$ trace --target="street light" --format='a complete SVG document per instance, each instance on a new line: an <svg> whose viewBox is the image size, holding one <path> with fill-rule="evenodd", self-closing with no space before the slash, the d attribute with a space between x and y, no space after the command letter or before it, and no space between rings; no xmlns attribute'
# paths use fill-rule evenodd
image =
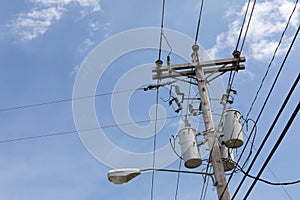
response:
<svg viewBox="0 0 300 200"><path fill-rule="evenodd" d="M190 171L186 171L167 169L150 168L146 169L128 168L121 168L123 169L118 169L110 170L107 175L109 181L115 184L122 184L128 182L132 179L139 175L143 172L148 171L155 171L170 172L174 172L178 173L178 172L182 173L195 174L207 175L211 177L213 180L213 174L211 173L200 172Z"/></svg>
<svg viewBox="0 0 300 200"><path fill-rule="evenodd" d="M125 183L129 181L135 177L141 174L141 171L139 169L131 168L123 168L125 169L120 169L110 170L108 173L108 180L113 183L116 184L120 184Z"/></svg>

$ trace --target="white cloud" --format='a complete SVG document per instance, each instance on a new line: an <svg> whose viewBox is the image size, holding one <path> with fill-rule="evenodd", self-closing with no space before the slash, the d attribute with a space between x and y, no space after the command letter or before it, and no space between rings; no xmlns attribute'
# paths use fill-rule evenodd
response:
<svg viewBox="0 0 300 200"><path fill-rule="evenodd" d="M25 14L21 14L14 20L12 24L8 25L13 29L13 31L19 35L22 39L29 40L33 39L40 35L44 34L52 24L54 21L58 21L60 19L63 12L63 9L52 7L48 8L38 10L34 9L29 12L30 13Z"/></svg>
<svg viewBox="0 0 300 200"><path fill-rule="evenodd" d="M16 18L12 20L8 26L12 31L15 34L21 37L22 40L31 40L43 34L52 26L55 21L59 21L64 13L67 11L68 6L73 5L81 7L85 14L90 13L101 11L99 0L28 0L28 2L33 4L33 8L26 13L21 13L17 14Z"/></svg>
<svg viewBox="0 0 300 200"><path fill-rule="evenodd" d="M255 9L253 14L244 49L244 53L257 60L268 60L272 55L278 43L280 36L286 25L288 19L294 7L294 1L288 0L272 0L274 1L267 0L267 1L256 3ZM216 40L216 45L209 50L212 57L216 57L220 52L231 50L232 52L235 48L244 14L246 9L247 3L245 3L242 10L238 11L238 8L235 8L235 13L232 8L227 12L226 17L231 21L228 26L228 31L219 34ZM294 29L298 28L299 22L299 7L298 7L291 21L290 26ZM284 53L291 38L286 38L278 52L279 55ZM251 4L249 9L251 9L253 4Z"/></svg>

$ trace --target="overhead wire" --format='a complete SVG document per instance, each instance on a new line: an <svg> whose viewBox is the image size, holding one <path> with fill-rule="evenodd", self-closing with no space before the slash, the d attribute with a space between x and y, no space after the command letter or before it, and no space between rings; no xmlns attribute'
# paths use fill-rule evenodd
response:
<svg viewBox="0 0 300 200"><path fill-rule="evenodd" d="M98 97L103 96L108 96L110 95L123 93L136 91L140 90L144 90L144 88L138 88L136 89L131 89L119 91L113 92L103 93L87 96L77 97L73 98L69 98L57 100L50 101L46 102L30 104L26 105L16 106L4 108L0 109L0 112L2 112L14 110L29 108L35 107L48 105L60 103L79 100L85 99Z"/></svg>
<svg viewBox="0 0 300 200"><path fill-rule="evenodd" d="M252 0L249 0L247 5L246 10L244 15L237 42L236 47L233 53L234 57L236 52L237 52L239 56L243 48L244 42L246 38L252 17L254 10L256 2L256 0L254 0L254 1L251 12L246 29L243 39L242 46L240 50L238 50L239 44L241 39L245 24L249 9L251 1ZM236 73L238 73L235 71L230 71L230 74L228 79L226 95L227 96L226 98L227 102L226 103L228 102L228 98L230 97L230 92L232 91L232 87ZM221 198L222 198L229 183L235 171L234 169L226 185L226 187L223 192L222 191ZM251 135L250 135L247 140L243 150L242 151L241 155L243 154L250 140L251 136ZM222 117L219 123L219 127L222 122ZM226 108L224 105L223 112L223 114ZM242 134L242 130L241 132L238 134ZM252 134L252 132L250 133Z"/></svg>
<svg viewBox="0 0 300 200"><path fill-rule="evenodd" d="M280 108L272 124L269 129L256 153L249 166L246 172L249 173L253 166L255 162L263 147L268 139L280 116L287 104L295 89L298 84L300 78L300 74L298 74L298 75L292 86ZM232 198L233 199L237 194L245 180L246 176L244 176L237 187ZM238 160L237 164L239 162Z"/></svg>
<svg viewBox="0 0 300 200"><path fill-rule="evenodd" d="M236 46L235 51L238 51L239 44L243 31L244 26L246 21L246 19L248 12L251 0L248 0L248 2L245 14L244 15L244 16L241 28L240 27L240 32L238 38L238 40Z"/></svg>
<svg viewBox="0 0 300 200"><path fill-rule="evenodd" d="M196 45L198 41L199 32L200 28L201 21L203 8L204 2L204 0L201 0L201 3L199 11L199 15L197 25L195 39L195 43L194 44Z"/></svg>
<svg viewBox="0 0 300 200"><path fill-rule="evenodd" d="M275 86L275 85L277 82L280 74L291 50L294 44L296 39L299 32L300 26L299 26L297 31L296 32L292 41L281 65L278 72L277 73L272 85L266 98L260 111L256 121L257 124L259 120L266 105ZM285 102L280 109L281 112L279 114L281 113L285 106L291 95L298 83L300 74L299 76L299 73L298 75L290 90L290 91L287 96L287 97L284 102ZM265 141L266 141L270 134L270 132L269 131L265 137L264 141L257 152L258 155L259 154L263 146ZM237 192L245 180L245 175L240 183L240 184L236 190ZM254 163L256 159L257 155L256 155L251 164L249 167L251 170L251 168ZM238 162L239 162L241 158L241 154L238 160ZM253 127L251 132L253 132L254 128ZM275 118L279 118L279 116L277 117ZM279 119L275 120L277 121ZM232 177L231 175L230 179ZM249 172L248 170L247 172Z"/></svg>
<svg viewBox="0 0 300 200"><path fill-rule="evenodd" d="M254 134L250 145L251 145L249 152L249 153L242 166L243 169L247 164L252 154L254 146L255 139L257 134L257 126L254 120L250 119L249 119L244 121L246 121L246 129L248 129L248 125L249 121L250 121L254 123ZM252 134L251 135L250 133L249 138L251 138ZM247 142L249 140L250 142L250 139L247 138Z"/></svg>
<svg viewBox="0 0 300 200"><path fill-rule="evenodd" d="M158 107L159 99L159 89L157 86L156 91L156 96L155 100L156 104L155 111L155 123L154 127L153 144L153 158L152 167L154 170L155 166L156 156L157 130ZM162 45L163 34L164 22L165 2L165 0L162 0L161 22L160 33L159 46L158 55L158 59L156 62L156 64L158 64L162 63L161 59ZM151 200L153 200L154 196L154 188L155 176L155 172L153 169L152 173L151 182L151 192L150 196ZM160 80L157 80L157 85L159 84Z"/></svg>
<svg viewBox="0 0 300 200"><path fill-rule="evenodd" d="M102 126L98 127L91 128L78 130L67 131L52 133L36 135L35 136L21 137L9 139L4 140L0 140L0 144L4 143L8 143L20 141L36 139L41 138L56 136L62 135L75 133L80 132L86 132L94 130L104 129L117 127L129 125L141 123L153 122L155 120L147 119L149 120L144 120L132 122L119 124L109 125ZM178 118L183 117L181 116L173 116L169 117L163 118L159 118L156 120L162 120Z"/></svg>
<svg viewBox="0 0 300 200"><path fill-rule="evenodd" d="M246 30L244 34L244 35L241 47L239 51L241 53L243 49L244 45L248 32L252 18L256 3L256 0L254 0L253 3L253 4L249 18L247 25Z"/></svg>
<svg viewBox="0 0 300 200"><path fill-rule="evenodd" d="M277 186L281 186L285 185L285 186L289 185L293 185L298 184L300 183L300 179L292 181L284 182L273 182L260 178L257 177L245 172L242 168L242 167L239 166L239 170L248 177L252 178L253 179L257 179L257 180L269 185Z"/></svg>
<svg viewBox="0 0 300 200"><path fill-rule="evenodd" d="M280 135L276 143L273 147L266 160L260 170L258 174L255 178L253 182L248 190L245 195L243 199L247 199L253 189L255 185L259 179L265 168L268 164L270 160L278 148L280 144L286 135L289 129L296 117L299 111L300 107L300 103L299 101L297 106L290 117L284 128L284 129Z"/></svg>
<svg viewBox="0 0 300 200"><path fill-rule="evenodd" d="M298 0L296 0L295 4L291 13L289 17L286 25L281 35L278 43L276 47L274 52L273 53L272 57L269 63L266 71L262 79L259 87L257 91L249 109L249 110L246 115L246 120L249 116L250 112L251 112L259 94L267 76L269 72L271 66L274 60L280 46L282 42L284 36L289 26L290 22L298 4Z"/></svg>
<svg viewBox="0 0 300 200"><path fill-rule="evenodd" d="M175 191L175 195L174 199L177 200L178 196L179 185L180 181L181 167L182 163L182 159L179 159L179 164L177 176L176 187Z"/></svg>
<svg viewBox="0 0 300 200"><path fill-rule="evenodd" d="M168 39L164 33L162 33L163 35L164 40L165 38L166 43L169 48L169 51L168 56L170 56L173 50L172 46L170 44Z"/></svg>
<svg viewBox="0 0 300 200"><path fill-rule="evenodd" d="M159 47L158 56L158 60L161 60L162 44L162 40L164 33L163 31L164 27L164 21L165 5L165 0L162 0L162 8L161 19L160 34Z"/></svg>
<svg viewBox="0 0 300 200"><path fill-rule="evenodd" d="M281 66L278 71L271 87L267 96L259 113L255 121L256 121L257 124L259 120L269 99L271 94L273 91L274 87L278 80L279 76L280 75L286 60L290 51L294 44L295 40L297 37L299 30L299 26L298 29L294 38L290 45L283 62L282 62ZM237 162L239 163L245 150L245 147L244 147L241 154L240 155ZM234 174L233 172L228 179L227 186L228 188L228 185L230 182ZM254 127L253 127L250 134L254 131Z"/></svg>
<svg viewBox="0 0 300 200"><path fill-rule="evenodd" d="M234 57L235 52L238 52L239 56L243 48L241 48L239 51L238 49L239 45L242 35L244 28L244 27L248 13L251 0L249 0L247 5L246 10L244 15L237 42L236 47L233 53ZM235 71L230 71L229 77L227 83L226 100L228 103L228 99L230 96L230 92L232 91L232 87L236 73L238 73ZM250 24L252 17L252 16L256 2L255 0L254 3L252 7L251 13L248 21L247 28L245 32L242 46L243 46ZM220 197L220 199L222 199L224 195L230 181L232 177L236 170L236 167L232 172L227 183L226 182L226 186L222 193ZM247 140L243 150L242 151L242 155L246 149L246 147L250 140L251 136L252 135L250 135ZM222 122L222 117L221 117L218 128L220 126ZM223 110L223 114L225 112L226 106L224 106ZM243 132L241 131L239 134L240 134Z"/></svg>
<svg viewBox="0 0 300 200"><path fill-rule="evenodd" d="M204 181L202 186L200 200L205 200L206 196L207 189L208 187L209 179L207 179L207 175L204 175ZM205 173L210 173L208 172L209 170L209 163L210 165L209 161L208 161ZM210 156L209 159L210 161Z"/></svg>
<svg viewBox="0 0 300 200"><path fill-rule="evenodd" d="M132 92L141 90L143 91L154 90L155 88L162 87L169 85L177 81L168 81L170 82L166 82L154 85L149 85L146 87L137 88L111 92L95 94L95 95L86 96L70 98L49 101L40 103L36 103L25 105L16 106L4 108L0 108L0 112L10 111L15 110L29 108L43 106L48 105L61 103L65 102L74 101L85 99L93 98L97 97L106 96L123 93Z"/></svg>
<svg viewBox="0 0 300 200"><path fill-rule="evenodd" d="M195 38L195 44L197 43L199 32L201 20L202 12L203 8L204 0L202 0L201 3L199 14L199 16L197 26ZM185 118L185 120L187 123L188 109L190 97L191 87L191 78L190 80L188 94L188 99L186 111ZM175 195L175 200L177 200L178 192L179 183L180 177L180 170L179 170L177 178L176 188ZM180 156L180 161L179 168L181 168L181 164L182 160ZM162 27L161 30L162 35L165 37L163 34L163 26L161 26ZM170 46L167 40L166 40L169 47L171 47ZM175 152L177 154L175 150L176 149L173 149ZM162 20L162 25L163 25L163 21ZM164 14L164 12L161 13ZM164 2L163 5L164 7Z"/></svg>
<svg viewBox="0 0 300 200"><path fill-rule="evenodd" d="M256 0L254 1L251 12L248 22L246 31L245 32L241 49L239 51L238 49L241 38L244 28L244 27L248 13L249 8L251 0L249 0L247 6L243 19L238 38L235 50L234 50L233 54L235 57L235 53L239 53L237 54L240 55L243 48L244 42L246 38L247 33L249 28L252 17L252 16L256 2ZM227 96L227 100L226 104L228 102L228 98L229 98L233 83L235 75L236 75L237 71L230 71L230 74L228 80L226 95ZM225 111L224 109L223 112ZM225 110L225 107L224 108ZM222 118L221 119L222 121ZM221 121L220 122L221 124Z"/></svg>
<svg viewBox="0 0 300 200"><path fill-rule="evenodd" d="M242 170L246 167L246 166L249 161L251 154L250 156L250 152L249 154L245 160L243 165L242 166L242 167L237 163L234 164L239 168L237 169L236 169L232 172L236 172L241 171L245 174L246 172ZM292 200L292 198L285 188L286 187L282 187L286 184L277 184L281 186L281 188L288 198L288 199ZM280 181L279 179L274 172L268 165L267 167L272 176L276 179L277 183L280 183ZM251 144L251 148L255 149L256 152L257 150L257 149L254 144L254 139L253 140L252 138ZM259 157L263 163L265 160L260 154ZM267 181L265 180L260 180L263 182L267 183ZM247 135L243 135L247 137L248 140L248 136ZM251 178L251 177L250 173L248 176ZM254 137L256 136L252 137L254 138ZM231 175L230 173L229 175ZM256 133L256 130L255 131Z"/></svg>

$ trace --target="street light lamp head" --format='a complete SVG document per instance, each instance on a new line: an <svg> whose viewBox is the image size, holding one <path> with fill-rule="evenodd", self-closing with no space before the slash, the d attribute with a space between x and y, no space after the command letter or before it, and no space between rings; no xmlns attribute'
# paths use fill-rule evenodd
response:
<svg viewBox="0 0 300 200"><path fill-rule="evenodd" d="M122 184L127 182L139 175L141 174L141 171L139 169L133 168L123 168L125 169L120 169L110 170L108 173L108 180L113 183L116 184Z"/></svg>

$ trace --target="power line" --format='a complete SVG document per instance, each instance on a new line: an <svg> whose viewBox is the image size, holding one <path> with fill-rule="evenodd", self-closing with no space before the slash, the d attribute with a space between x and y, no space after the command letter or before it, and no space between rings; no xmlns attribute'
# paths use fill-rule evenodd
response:
<svg viewBox="0 0 300 200"><path fill-rule="evenodd" d="M248 13L249 7L251 0L249 0L247 6L245 14L243 20L239 35L235 50L236 51L238 51L238 48L239 44L242 34L245 22L246 22L246 18Z"/></svg>
<svg viewBox="0 0 300 200"><path fill-rule="evenodd" d="M279 69L271 87L267 96L259 113L256 120L255 119L256 123L257 124L268 101L272 92L273 92L274 87L277 82L277 81L282 70L284 65L285 65L286 60L292 48L297 37L299 30L299 26L298 29L291 44L290 45L288 50L282 63L280 68ZM241 154L240 155L238 159L237 163L239 163L245 150L245 147L244 147ZM233 173L232 173L229 178L227 184L227 188L233 176ZM254 130L254 126L251 131L251 134Z"/></svg>
<svg viewBox="0 0 300 200"><path fill-rule="evenodd" d="M249 18L248 22L244 36L240 50L240 54L242 52L244 45L247 35L250 25L250 23L252 19L253 14L256 3L256 0L254 0L253 4Z"/></svg>
<svg viewBox="0 0 300 200"><path fill-rule="evenodd" d="M247 198L253 189L258 180L263 172L265 168L268 164L274 153L275 153L279 146L286 134L290 127L297 115L300 108L300 102L298 102L298 104L290 118L281 134L276 143L272 149L266 160L263 165L258 174L255 178L255 179L250 187L247 192L243 199L247 199Z"/></svg>
<svg viewBox="0 0 300 200"><path fill-rule="evenodd" d="M159 93L159 89L160 88L156 87L156 98L155 103L156 101L155 116L154 134L153 139L153 159L152 168L155 168L156 151L157 129L158 109ZM161 65L162 63L161 58L162 44L164 24L164 20L165 4L165 0L162 0L162 7L161 22L160 35L159 44L158 59L156 62L157 65ZM151 192L150 196L151 200L153 200L154 196L154 186L155 172L153 169L152 173L151 184ZM157 80L157 85L159 85L160 80Z"/></svg>
<svg viewBox="0 0 300 200"><path fill-rule="evenodd" d="M5 108L0 109L0 112L22 109L48 105L66 102L71 101L73 101L85 99L99 97L103 96L107 96L117 94L130 92L142 90L143 91L153 90L156 88L163 87L171 84L176 81L168 81L170 82L166 82L154 85L149 85L146 87L133 89L129 89L120 91L103 93L87 96L78 97L72 98L63 99L59 100L55 100L46 102L32 104L17 106Z"/></svg>
<svg viewBox="0 0 300 200"><path fill-rule="evenodd" d="M276 180L278 182L273 184L275 185L280 185L282 190L283 190L283 192L287 195L288 199L292 200L291 196L290 195L284 187L285 184L276 184L281 182L280 181L276 175L270 167L268 165L268 169L269 171ZM245 164L248 164L245 162L248 162L251 155L251 154L250 152L246 160L242 166L241 168L236 162L236 164L239 168L239 170L245 174L246 173L243 169L245 168ZM251 143L251 147L257 151L257 149L254 144L254 140L252 140ZM272 185L273 183L272 182L268 183L268 181L262 179L261 181ZM260 154L259 156L263 163L265 160ZM250 174L247 175L251 178L252 178Z"/></svg>
<svg viewBox="0 0 300 200"><path fill-rule="evenodd" d="M278 186L288 185L292 185L300 183L300 180L291 181L287 182L273 182L263 179L260 178L256 176L251 175L247 173L239 166L240 171L245 175L253 179L257 179L257 180L267 184L269 185Z"/></svg>
<svg viewBox="0 0 300 200"><path fill-rule="evenodd" d="M197 44L199 32L201 21L202 14L204 2L204 0L201 0L201 6L200 7L198 20L196 32L195 39L195 46Z"/></svg>
<svg viewBox="0 0 300 200"><path fill-rule="evenodd" d="M287 104L296 87L298 84L300 76L300 73L299 73L288 94L285 99L274 120L268 131L255 155L246 172L248 174L252 168L255 162L263 147L268 139L280 116ZM240 183L235 191L234 195L233 195L232 199L234 199L234 198L237 194L245 180L246 176L245 174L244 176L240 182Z"/></svg>
<svg viewBox="0 0 300 200"><path fill-rule="evenodd" d="M258 122L265 107L271 94L278 79L284 65L291 50L299 32L300 25L291 43L283 61L279 70L275 78L268 94L266 98L258 116L256 120L256 124ZM292 93L297 85L299 80L299 73L298 76L295 81L286 99L285 100L285 104L283 104L280 110L279 116L275 117L277 118L276 122L277 121L289 98ZM263 146L265 141L266 141L270 134L270 132L268 132L268 133L265 137L264 141L261 145L256 155L256 158L260 151ZM237 192L245 180L245 176L244 176L240 184L236 190ZM255 159L254 159L251 164L247 172L249 172L251 168L255 161ZM239 162L241 158L242 154L241 154L237 162ZM254 127L251 132L251 134L254 130ZM233 176L230 176L230 180L231 178ZM275 125L274 123L273 127ZM229 180L228 182L230 182Z"/></svg>
<svg viewBox="0 0 300 200"><path fill-rule="evenodd" d="M162 45L163 34L164 24L164 20L165 4L165 0L162 0L162 7L161 22L160 33L159 48L158 57L158 61L161 61L161 57Z"/></svg>
<svg viewBox="0 0 300 200"><path fill-rule="evenodd" d="M20 141L36 139L41 138L56 136L68 134L71 134L79 132L86 132L94 130L104 129L117 127L129 125L141 123L145 123L155 121L150 119L148 120L144 120L132 122L119 124L117 125L109 125L98 127L86 129L76 130L60 132L45 134L38 135L34 136L23 137L15 138L4 140L0 140L0 144L4 143L8 143ZM157 118L157 120L164 120L169 119L180 118L183 116L170 116L172 117L162 118Z"/></svg>
<svg viewBox="0 0 300 200"><path fill-rule="evenodd" d="M175 193L175 198L173 199L177 200L178 194L179 185L180 181L180 174L182 162L182 161L181 157L179 160L179 164L177 176L176 186Z"/></svg>
<svg viewBox="0 0 300 200"><path fill-rule="evenodd" d="M5 108L0 109L0 112L2 112L21 109L27 108L30 108L35 107L48 105L60 103L72 101L85 99L97 97L104 96L108 96L110 95L123 93L136 91L141 90L145 90L145 88L139 88L137 89L131 89L114 92L103 93L89 96L78 97L74 98L70 98L58 100L55 100L46 102L31 104L18 106Z"/></svg>
<svg viewBox="0 0 300 200"><path fill-rule="evenodd" d="M134 89L129 89L120 91L103 93L87 96L78 97L74 98L71 98L56 100L46 102L30 104L26 105L17 106L4 108L0 109L0 113L1 112L16 110L23 109L49 105L54 104L62 103L66 102L79 100L93 98L97 97L106 96L117 94L130 92L137 91L141 90L144 91L152 90L158 87L163 87L163 86L171 84L171 82L165 82L167 83L163 83L155 85L149 85L146 87Z"/></svg>
<svg viewBox="0 0 300 200"><path fill-rule="evenodd" d="M205 200L207 190L209 181L209 178L207 181L208 176L206 174L204 177L204 181L202 187L201 193L200 200ZM208 161L205 173L208 173L209 168L209 164L210 164ZM209 159L210 161L210 158Z"/></svg>
<svg viewBox="0 0 300 200"><path fill-rule="evenodd" d="M267 70L264 75L259 87L252 102L248 112L246 116L246 120L247 119L249 115L253 108L254 104L256 101L259 93L263 85L267 75L268 75L270 68L274 60L280 45L281 45L283 38L285 34L290 23L292 17L295 11L297 6L298 0L296 0L294 7L289 17L286 25L284 30L281 35L280 39L275 50L271 59L268 65Z"/></svg>

